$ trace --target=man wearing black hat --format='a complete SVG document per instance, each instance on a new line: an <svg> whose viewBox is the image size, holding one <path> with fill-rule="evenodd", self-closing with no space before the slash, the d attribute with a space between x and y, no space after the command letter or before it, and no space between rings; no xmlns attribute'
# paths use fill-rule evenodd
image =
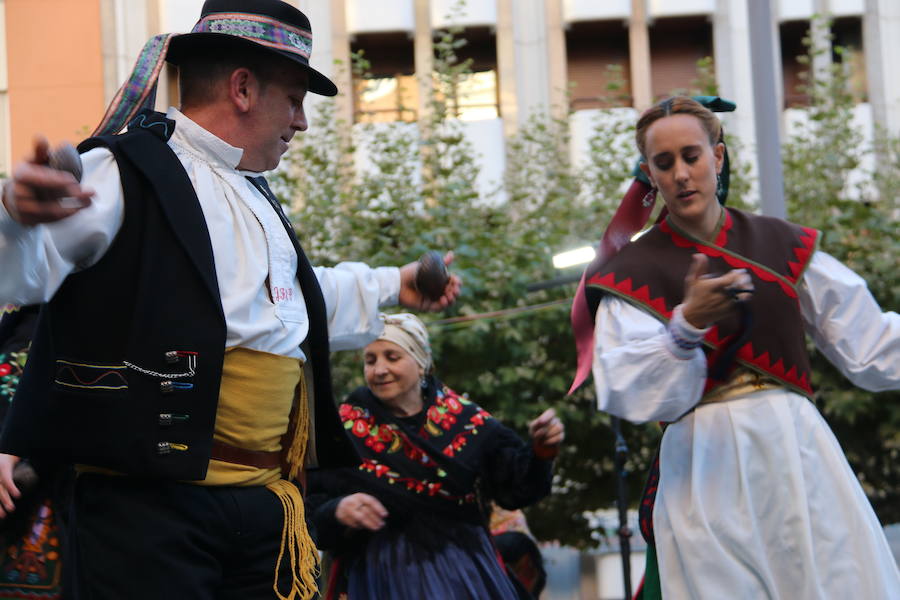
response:
<svg viewBox="0 0 900 600"><path fill-rule="evenodd" d="M192 33L152 38L92 138L81 144L84 182L47 167L47 143L36 144L34 161L20 165L4 187L0 223L0 303L45 303L29 360L0 439L0 499L1 509L12 510L17 492L9 476L16 456L63 457L79 466L71 523L78 597L121 599L311 598L315 593L316 551L305 529L302 497L290 480L302 477L304 465L337 466L357 463L333 404L327 352L366 344L379 333L378 308L393 303L431 311L455 300L460 282L452 277L439 301L422 298L413 282L418 265L372 269L356 262L313 270L261 172L275 168L294 134L308 128L302 104L307 91L334 96L335 84L308 65L313 36L306 16L281 0L208 0ZM165 60L179 65L183 106L164 115L140 108L152 103L157 75Z"/></svg>

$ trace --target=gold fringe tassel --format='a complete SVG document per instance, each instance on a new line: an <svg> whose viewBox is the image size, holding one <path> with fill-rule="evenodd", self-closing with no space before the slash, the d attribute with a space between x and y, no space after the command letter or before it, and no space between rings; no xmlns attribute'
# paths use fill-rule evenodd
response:
<svg viewBox="0 0 900 600"><path fill-rule="evenodd" d="M288 431L287 450L285 457L287 468L286 479L295 479L301 476L305 463L305 455L309 437L310 422L309 401L305 375L301 373L300 380L298 384L299 392L291 413Z"/></svg>
<svg viewBox="0 0 900 600"><path fill-rule="evenodd" d="M289 427L288 446L286 456L287 470L286 479L280 479L265 486L278 497L284 510L284 523L281 543L275 570L275 580L273 588L279 600L311 600L318 593L317 578L320 570L319 553L307 530L305 521L304 502L299 490L290 480L299 477L303 469L307 442L309 438L309 414L308 397L305 379L302 375L299 384L299 396L293 408ZM292 574L291 588L286 595L281 592L278 584L282 561L287 551Z"/></svg>

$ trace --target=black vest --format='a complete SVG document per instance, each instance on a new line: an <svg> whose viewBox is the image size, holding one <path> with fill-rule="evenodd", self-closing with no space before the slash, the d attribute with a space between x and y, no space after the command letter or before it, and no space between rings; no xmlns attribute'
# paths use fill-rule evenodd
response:
<svg viewBox="0 0 900 600"><path fill-rule="evenodd" d="M27 457L40 457L111 468L129 474L187 480L204 479L209 463L226 339L226 330L209 235L198 199L185 170L166 142L175 125L161 114L146 112L134 119L126 134L88 139L79 146L81 153L98 146L108 147L117 161L125 197L123 225L109 249L96 265L70 275L41 312L29 359L0 438L0 451ZM303 346L312 378L315 448L319 466L352 466L360 462L348 439L333 402L325 304L316 277L293 232L284 220L298 255L298 277L309 315L309 334Z"/></svg>

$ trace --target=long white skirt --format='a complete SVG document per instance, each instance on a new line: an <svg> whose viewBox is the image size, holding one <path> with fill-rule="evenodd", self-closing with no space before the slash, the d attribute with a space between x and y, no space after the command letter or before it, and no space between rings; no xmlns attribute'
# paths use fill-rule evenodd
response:
<svg viewBox="0 0 900 600"><path fill-rule="evenodd" d="M754 393L747 398L703 406L667 428L662 441L659 488L654 511L655 534L663 596L667 600L695 599L900 599L900 574L878 521L831 430L812 403L797 394L780 389Z"/></svg>

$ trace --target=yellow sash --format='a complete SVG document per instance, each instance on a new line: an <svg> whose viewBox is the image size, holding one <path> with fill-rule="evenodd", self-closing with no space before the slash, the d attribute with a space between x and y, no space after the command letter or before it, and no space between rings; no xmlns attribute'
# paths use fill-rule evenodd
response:
<svg viewBox="0 0 900 600"><path fill-rule="evenodd" d="M214 435L214 439L247 450L282 451L282 440L289 444L284 456L289 478L298 477L302 470L310 426L307 390L301 362L297 359L244 348L229 348L225 354ZM306 529L303 500L296 486L283 478L280 468L266 469L215 460L211 460L206 479L195 483L202 485L232 485L243 486L264 485L278 497L284 509L284 524L273 589L280 600L306 600L314 597L318 590L316 580L319 569L319 554ZM286 554L293 574L291 588L285 596L278 588L279 568Z"/></svg>

